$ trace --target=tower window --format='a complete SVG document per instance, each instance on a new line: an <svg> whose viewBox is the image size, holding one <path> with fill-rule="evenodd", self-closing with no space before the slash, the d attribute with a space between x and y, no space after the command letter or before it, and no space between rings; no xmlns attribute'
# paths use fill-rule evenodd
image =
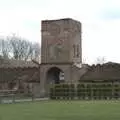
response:
<svg viewBox="0 0 120 120"><path fill-rule="evenodd" d="M73 45L73 55L75 58L76 52L75 45Z"/></svg>
<svg viewBox="0 0 120 120"><path fill-rule="evenodd" d="M76 55L76 57L79 57L79 45L76 45L77 49L76 47L77 50Z"/></svg>
<svg viewBox="0 0 120 120"><path fill-rule="evenodd" d="M73 45L73 56L75 57L79 57L79 45Z"/></svg>

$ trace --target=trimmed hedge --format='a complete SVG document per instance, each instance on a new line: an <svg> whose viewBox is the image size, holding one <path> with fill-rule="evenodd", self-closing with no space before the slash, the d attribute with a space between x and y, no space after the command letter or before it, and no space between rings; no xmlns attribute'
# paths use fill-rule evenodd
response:
<svg viewBox="0 0 120 120"><path fill-rule="evenodd" d="M120 85L118 84L102 83L80 83L76 85L78 86L76 87L75 88L75 84L59 84L51 86L50 91L50 98L53 99L75 99L75 98L83 100L98 99L116 99L120 98Z"/></svg>
<svg viewBox="0 0 120 120"><path fill-rule="evenodd" d="M75 93L75 91L74 84L56 84L58 85L54 85L50 87L50 98L53 99L74 99Z"/></svg>

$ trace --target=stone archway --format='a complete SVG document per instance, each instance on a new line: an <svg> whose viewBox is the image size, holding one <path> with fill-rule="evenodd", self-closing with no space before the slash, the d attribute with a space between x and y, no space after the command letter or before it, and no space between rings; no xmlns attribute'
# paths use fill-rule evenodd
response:
<svg viewBox="0 0 120 120"><path fill-rule="evenodd" d="M49 93L49 89L51 85L63 83L64 81L64 72L60 69L57 67L53 67L49 69L48 70L46 74L46 82L45 87L46 95L50 94Z"/></svg>
<svg viewBox="0 0 120 120"><path fill-rule="evenodd" d="M62 70L57 67L54 67L50 68L47 72L46 76L47 80L46 79L47 84L59 84L63 82L64 82L64 72Z"/></svg>

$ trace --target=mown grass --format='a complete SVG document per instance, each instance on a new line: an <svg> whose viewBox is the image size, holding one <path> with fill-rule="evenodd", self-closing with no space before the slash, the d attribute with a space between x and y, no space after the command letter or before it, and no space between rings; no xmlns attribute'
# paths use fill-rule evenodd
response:
<svg viewBox="0 0 120 120"><path fill-rule="evenodd" d="M9 104L1 104L0 107L0 120L120 120L120 101L42 101L40 102L29 102L25 103Z"/></svg>

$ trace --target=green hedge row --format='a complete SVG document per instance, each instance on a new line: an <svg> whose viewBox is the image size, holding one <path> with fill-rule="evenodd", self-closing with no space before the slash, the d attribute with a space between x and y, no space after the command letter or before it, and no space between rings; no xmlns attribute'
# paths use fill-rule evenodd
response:
<svg viewBox="0 0 120 120"><path fill-rule="evenodd" d="M50 94L49 94L51 99L75 99L73 98L82 99L110 99L114 98L116 99L120 98L120 85L118 84L114 85L113 83L113 85L108 83L109 84L86 84L80 83L82 84L77 84L76 88L74 84L60 84L54 85L50 87Z"/></svg>
<svg viewBox="0 0 120 120"><path fill-rule="evenodd" d="M105 99L113 97L112 96L112 86L108 84L107 85L103 84L78 84L77 89L77 97L80 99Z"/></svg>
<svg viewBox="0 0 120 120"><path fill-rule="evenodd" d="M58 85L54 85L50 87L50 98L53 99L73 99L75 95L75 91L74 84L56 84Z"/></svg>

